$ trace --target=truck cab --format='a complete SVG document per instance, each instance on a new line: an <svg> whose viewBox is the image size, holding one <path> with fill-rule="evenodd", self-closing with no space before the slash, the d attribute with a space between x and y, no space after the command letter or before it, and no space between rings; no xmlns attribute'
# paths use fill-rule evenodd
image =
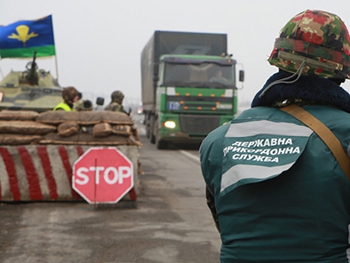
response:
<svg viewBox="0 0 350 263"><path fill-rule="evenodd" d="M160 60L159 69L159 73L157 77L156 108L153 124L151 128L151 142L155 142L158 148L165 148L168 142L199 142L211 131L217 127L231 120L237 112L236 61L230 57L175 55L163 55Z"/></svg>
<svg viewBox="0 0 350 263"><path fill-rule="evenodd" d="M147 137L160 149L166 148L169 143L175 144L182 143L197 143L202 141L211 131L234 118L237 113L237 90L241 87L237 86L237 75L239 81L243 81L244 77L243 71L237 71L237 63L231 55L227 55L227 34L187 32L155 31L151 38L146 44L141 53L142 104Z"/></svg>

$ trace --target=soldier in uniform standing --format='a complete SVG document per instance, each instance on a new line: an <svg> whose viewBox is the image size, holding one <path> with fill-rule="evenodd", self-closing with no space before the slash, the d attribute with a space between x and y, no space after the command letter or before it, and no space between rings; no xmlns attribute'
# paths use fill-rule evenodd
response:
<svg viewBox="0 0 350 263"><path fill-rule="evenodd" d="M200 155L202 172L207 188L207 201L219 230L222 242L220 257L221 263L275 262L348 263L350 256L349 236L350 214L350 188L349 175L350 165L343 165L344 161L349 164L350 132L350 94L339 85L350 78L350 37L347 27L337 15L317 10L306 10L292 18L282 29L268 60L271 65L278 67L279 71L270 77L254 98L250 109L245 111L235 119L211 132L204 140L200 148ZM321 130L330 130L334 143L339 142L339 152L345 157L341 160L333 153L332 144L326 144L322 135L311 126L286 110L298 109L307 116L312 116L325 125Z"/></svg>
<svg viewBox="0 0 350 263"><path fill-rule="evenodd" d="M124 109L122 103L123 103L124 95L120 90L112 92L111 97L111 101L109 105L105 108L106 111L110 111L121 112L128 114Z"/></svg>

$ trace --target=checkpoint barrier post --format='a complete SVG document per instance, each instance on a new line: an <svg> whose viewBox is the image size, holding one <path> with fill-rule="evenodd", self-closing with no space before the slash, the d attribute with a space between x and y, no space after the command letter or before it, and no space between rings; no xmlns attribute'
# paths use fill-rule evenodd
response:
<svg viewBox="0 0 350 263"><path fill-rule="evenodd" d="M91 148L91 146L75 145L25 145L21 146L0 146L0 181L1 187L0 202L41 201L81 201L84 199L72 188L73 165L81 156ZM125 200L135 201L137 199L138 187L138 161L139 151L138 146L125 145L115 146L132 164L133 170L133 183L134 185L131 189L120 201Z"/></svg>

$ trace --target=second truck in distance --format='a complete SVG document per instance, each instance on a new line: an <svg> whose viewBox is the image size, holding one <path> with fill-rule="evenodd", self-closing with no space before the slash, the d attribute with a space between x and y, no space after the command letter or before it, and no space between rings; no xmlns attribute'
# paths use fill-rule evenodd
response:
<svg viewBox="0 0 350 263"><path fill-rule="evenodd" d="M156 144L158 149L166 148L169 142L174 143L200 142L209 132L235 117L237 113L237 80L244 81L244 72L236 70L237 62L227 52L227 34L221 34L162 31L155 31L151 38L142 50L141 57L142 101L145 118L146 133L151 142Z"/></svg>

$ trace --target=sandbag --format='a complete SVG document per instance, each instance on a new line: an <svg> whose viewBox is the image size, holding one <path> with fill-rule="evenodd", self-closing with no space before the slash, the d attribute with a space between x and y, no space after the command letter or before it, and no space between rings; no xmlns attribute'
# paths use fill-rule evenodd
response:
<svg viewBox="0 0 350 263"><path fill-rule="evenodd" d="M78 122L79 124L84 126L93 125L97 124L103 121L103 116L102 118L103 111L81 111L79 114L79 118Z"/></svg>
<svg viewBox="0 0 350 263"><path fill-rule="evenodd" d="M21 145L34 144L38 143L41 138L41 136L39 135L26 135L8 134L1 134L0 137L0 145Z"/></svg>
<svg viewBox="0 0 350 263"><path fill-rule="evenodd" d="M115 135L116 134L124 136L128 136L132 135L131 128L131 126L129 125L113 125L112 127L112 131Z"/></svg>
<svg viewBox="0 0 350 263"><path fill-rule="evenodd" d="M40 113L36 120L37 121L42 123L51 124L59 124L65 121L76 121L80 125L92 125L97 124L103 122L107 122L111 124L118 124L133 125L134 123L130 116L126 114L121 112L103 111L89 111L85 112L71 111L68 112L64 111L48 111L46 112Z"/></svg>
<svg viewBox="0 0 350 263"><path fill-rule="evenodd" d="M42 135L56 130L56 126L40 123L33 121L0 121L0 133L18 134L31 135Z"/></svg>
<svg viewBox="0 0 350 263"><path fill-rule="evenodd" d="M34 120L38 117L39 113L34 111L21 111L7 110L3 110L1 111L0 112L0 120L19 120L36 121Z"/></svg>
<svg viewBox="0 0 350 263"><path fill-rule="evenodd" d="M97 124L103 122L107 122L111 124L118 124L133 125L134 123L132 119L126 114L121 112L103 111L88 111L84 112L80 112L79 117L79 121L77 122L81 125L92 125Z"/></svg>
<svg viewBox="0 0 350 263"><path fill-rule="evenodd" d="M139 141L139 135L138 131L136 127L132 126L131 128L131 132L133 136L134 136L137 141Z"/></svg>
<svg viewBox="0 0 350 263"><path fill-rule="evenodd" d="M63 137L59 136L57 132L52 132L42 136L38 143L39 144L49 144L76 145L107 146L112 145L110 146L121 145L131 145L140 146L143 145L132 136L126 137L124 136L112 135L105 137L95 137L89 133L78 133L69 137Z"/></svg>
<svg viewBox="0 0 350 263"><path fill-rule="evenodd" d="M73 121L78 122L79 118L79 112L75 111L47 111L45 112L39 114L39 115L36 119L37 122L41 122L41 123L57 125L63 122L68 121Z"/></svg>
<svg viewBox="0 0 350 263"><path fill-rule="evenodd" d="M103 122L107 122L111 124L120 124L129 125L133 125L134 123L130 116L122 112L104 111L103 110L102 120Z"/></svg>
<svg viewBox="0 0 350 263"><path fill-rule="evenodd" d="M58 135L62 137L68 137L78 133L79 131L79 125L75 122L71 121L67 121L62 123L57 127Z"/></svg>
<svg viewBox="0 0 350 263"><path fill-rule="evenodd" d="M94 125L92 131L92 135L95 137L104 137L108 136L112 134L112 129L110 124L108 123L99 123Z"/></svg>

